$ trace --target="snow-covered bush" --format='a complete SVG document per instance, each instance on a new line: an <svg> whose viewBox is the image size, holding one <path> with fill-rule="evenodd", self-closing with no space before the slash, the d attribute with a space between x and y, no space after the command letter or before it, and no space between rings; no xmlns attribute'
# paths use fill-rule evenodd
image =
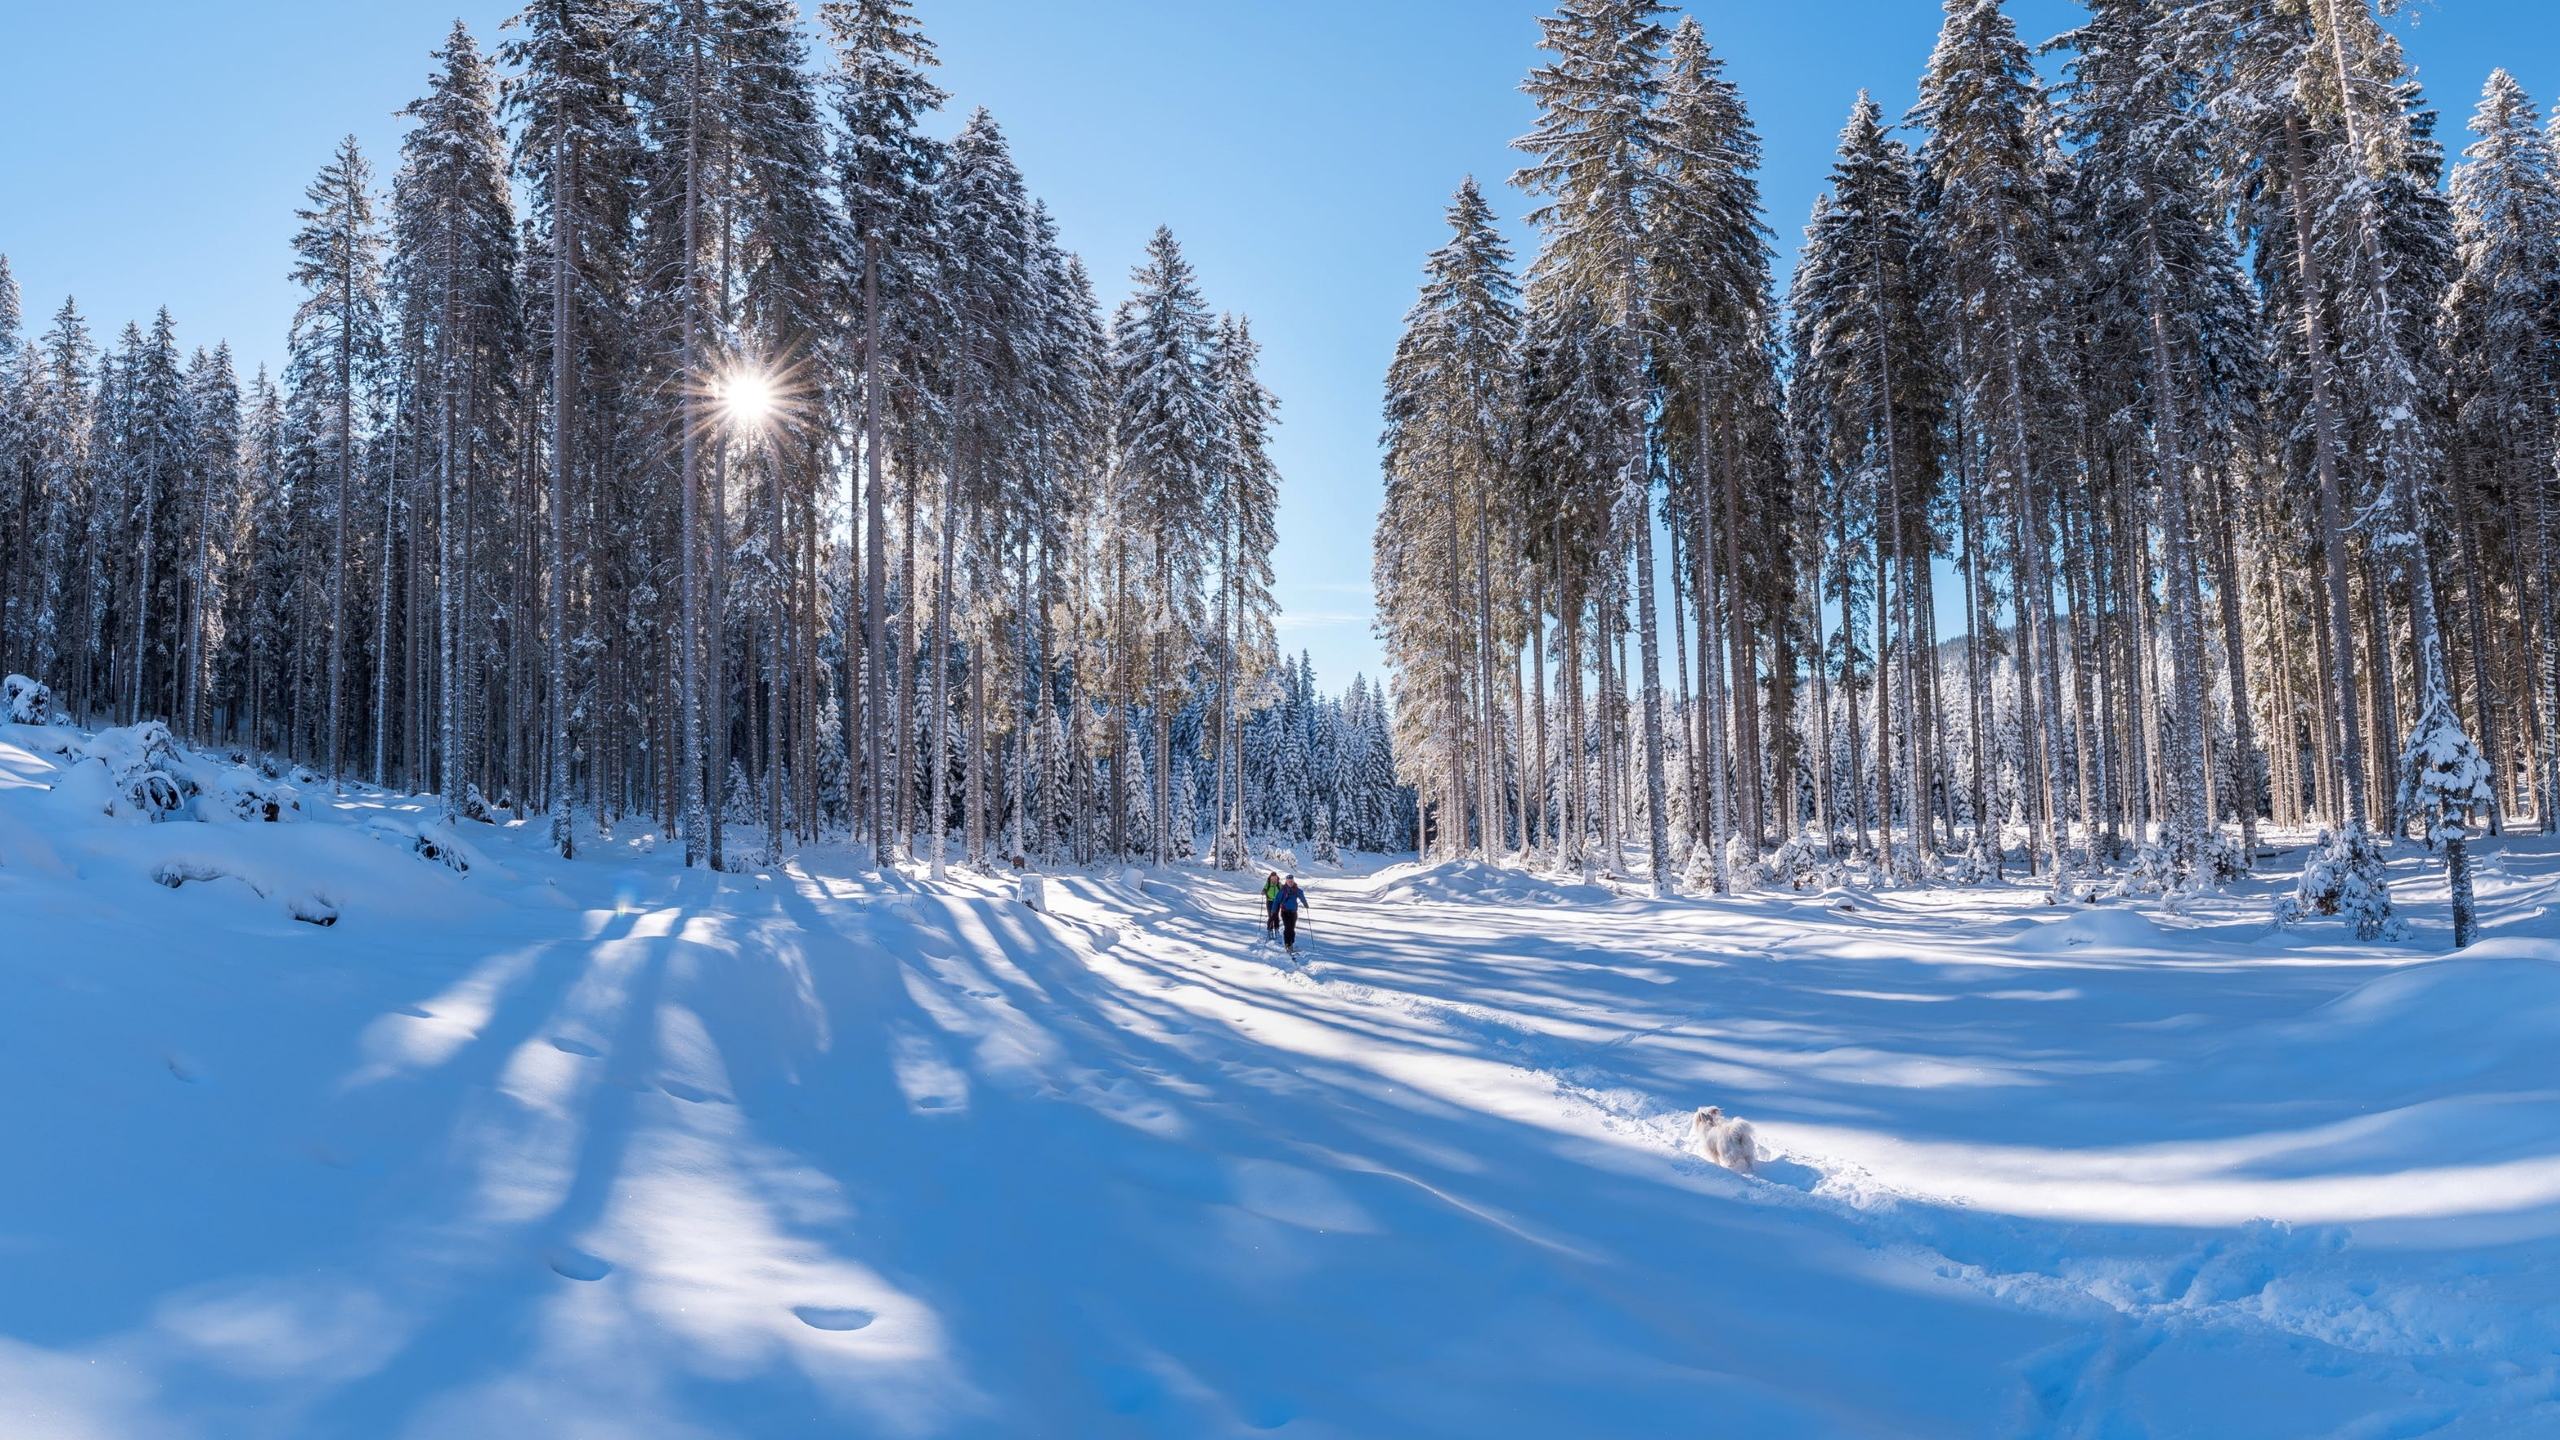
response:
<svg viewBox="0 0 2560 1440"><path fill-rule="evenodd" d="M266 768L241 765L222 771L213 784L210 807L200 800L197 811L202 818L215 818L206 812L210 808L234 820L259 823L276 823L300 819L302 812L298 788L270 774Z"/></svg>
<svg viewBox="0 0 2560 1440"><path fill-rule="evenodd" d="M1994 870L1988 855L1980 843L1963 850L1938 856L1939 879L1945 884L1969 886L1982 883L1992 878Z"/></svg>
<svg viewBox="0 0 2560 1440"><path fill-rule="evenodd" d="M469 853L455 837L441 825L430 822L419 825L412 849L420 858L442 865L459 875L468 874L472 865Z"/></svg>
<svg viewBox="0 0 2560 1440"><path fill-rule="evenodd" d="M24 675L11 674L0 680L0 722L32 725L46 725L53 721L52 694L48 687Z"/></svg>
<svg viewBox="0 0 2560 1440"><path fill-rule="evenodd" d="M1803 835L1792 835L1780 844L1768 867L1771 879L1793 891L1803 892L1810 885L1818 886L1817 870L1826 858L1818 847Z"/></svg>
<svg viewBox="0 0 2560 1440"><path fill-rule="evenodd" d="M468 875L476 862L476 857L450 829L435 820L412 820L402 817L383 815L367 820L363 828L371 837L407 850L422 859L449 869L457 875Z"/></svg>
<svg viewBox="0 0 2560 1440"><path fill-rule="evenodd" d="M2147 895L2166 895L2179 887L2182 877L2172 851L2166 846L2145 841L2136 850L2134 863L2111 884L2099 892L2104 898L2116 899Z"/></svg>
<svg viewBox="0 0 2560 1440"><path fill-rule="evenodd" d="M1694 848L1687 859L1681 884L1684 891L1693 894L1716 894L1716 880L1709 847L1701 845Z"/></svg>
<svg viewBox="0 0 2560 1440"><path fill-rule="evenodd" d="M2280 899L2275 910L2278 923L2291 926L2317 915L2339 915L2353 922L2359 940L2399 939L2407 932L2392 912L2383 854L2378 843L2359 823L2351 822L2340 832L2323 827L2308 855L2294 894Z"/></svg>
<svg viewBox="0 0 2560 1440"><path fill-rule="evenodd" d="M1780 884L1797 893L1816 893L1841 887L1846 884L1847 870L1829 855L1825 846L1809 836L1800 834L1783 841L1768 866L1769 883Z"/></svg>
<svg viewBox="0 0 2560 1440"><path fill-rule="evenodd" d="M1728 884L1733 892L1742 893L1762 888L1768 881L1758 849L1744 836L1737 833L1728 837L1725 848Z"/></svg>
<svg viewBox="0 0 2560 1440"><path fill-rule="evenodd" d="M137 725L104 730L79 746L81 758L98 762L108 772L111 796L107 809L110 815L139 817L158 823L184 811L200 787L164 723L147 720Z"/></svg>
<svg viewBox="0 0 2560 1440"><path fill-rule="evenodd" d="M154 882L173 890L180 889L184 884L206 882L227 877L231 872L209 862L200 860L173 860L156 867L151 876Z"/></svg>
<svg viewBox="0 0 2560 1440"><path fill-rule="evenodd" d="M2206 882L2216 887L2224 887L2245 877L2250 869L2251 858L2240 838L2216 828L2199 849L2196 874Z"/></svg>

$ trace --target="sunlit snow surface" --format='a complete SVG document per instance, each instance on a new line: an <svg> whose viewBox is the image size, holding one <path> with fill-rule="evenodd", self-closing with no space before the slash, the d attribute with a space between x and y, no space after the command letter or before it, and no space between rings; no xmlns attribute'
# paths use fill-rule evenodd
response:
<svg viewBox="0 0 2560 1440"><path fill-rule="evenodd" d="M2175 918L2122 902L2066 912L2025 887L1660 902L1474 865L1316 873L1299 965L1264 941L1250 881L1193 870L1053 876L1045 918L984 876L936 888L822 848L778 871L692 875L634 824L567 863L540 852L540 827L461 826L467 876L416 854L420 801L306 784L300 824L110 819L48 729L0 731L0 1434L19 1440L187 1437L1407 1436L2535 1436L2560 1434L2560 850L2538 837L2485 845L2485 943L2446 959L2441 888L2402 846L2393 876L2418 938L2360 947L2333 923L2274 933L2263 919L2283 871ZM1754 1120L1771 1162L1744 1180L1683 1151L1688 1112L1710 1102ZM327 929L292 918L296 895L335 907ZM155 884L174 863L216 878Z"/></svg>

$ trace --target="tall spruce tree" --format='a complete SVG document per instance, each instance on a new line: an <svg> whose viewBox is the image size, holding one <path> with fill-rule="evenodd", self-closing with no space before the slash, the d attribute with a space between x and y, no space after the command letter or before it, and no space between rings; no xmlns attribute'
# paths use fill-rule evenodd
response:
<svg viewBox="0 0 2560 1440"><path fill-rule="evenodd" d="M376 222L371 167L350 135L306 192L310 207L296 212L304 225L293 241L297 262L291 278L307 292L295 319L298 376L326 430L331 482L325 711L327 716L326 765L333 782L341 781L347 737L343 710L345 691L348 534L361 447L358 412L382 355L381 239Z"/></svg>
<svg viewBox="0 0 2560 1440"><path fill-rule="evenodd" d="M1652 0L1568 0L1553 17L1541 18L1541 47L1556 57L1530 74L1522 88L1540 107L1538 126L1514 145L1538 158L1515 175L1514 183L1547 200L1528 217L1543 230L1544 244L1531 268L1532 278L1564 295L1586 297L1607 327L1607 362L1625 379L1612 387L1625 407L1610 418L1618 493L1612 522L1613 550L1632 550L1632 575L1613 567L1637 601L1649 879L1657 895L1673 890L1664 763L1664 736L1650 495L1652 471L1646 452L1642 385L1635 380L1646 366L1645 211L1657 168L1662 53L1670 36L1658 20L1669 8Z"/></svg>

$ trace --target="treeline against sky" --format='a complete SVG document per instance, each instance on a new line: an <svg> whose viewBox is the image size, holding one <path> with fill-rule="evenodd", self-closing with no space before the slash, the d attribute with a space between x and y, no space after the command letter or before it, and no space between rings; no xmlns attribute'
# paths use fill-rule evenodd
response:
<svg viewBox="0 0 2560 1440"><path fill-rule="evenodd" d="M515 18L494 55L457 23L434 62L386 180L350 138L313 181L292 242L302 301L282 376L238 376L226 347L184 352L167 313L104 344L70 301L30 336L0 261L0 663L42 681L67 713L114 723L163 718L185 737L287 755L329 775L434 791L453 814L547 814L556 847L639 816L714 865L743 826L758 860L826 834L929 859L1179 857L1205 845L1240 866L1257 839L1409 845L1412 802L1395 780L1384 694L1362 683L1331 697L1276 652L1270 580L1279 479L1267 449L1276 414L1246 321L1212 312L1174 237L1159 230L1108 318L984 109L939 141L933 49L901 0L845 0L805 18L783 0L541 0Z"/></svg>
<svg viewBox="0 0 2560 1440"><path fill-rule="evenodd" d="M2022 862L2065 890L2095 882L2189 886L2246 861L2261 822L2329 827L2317 906L2345 903L2368 930L2387 924L2376 841L2412 830L2459 853L2464 824L2560 823L2560 616L2553 591L2555 402L2560 402L2560 207L2552 137L2508 74L2489 77L2449 187L2437 119L2369 0L2097 0L2040 63L1997 0L1951 0L1913 112L1897 121L1858 96L1787 293L1777 292L1748 109L1698 25L1646 0L1564 0L1524 87L1540 107L1515 184L1536 200L1537 254L1517 268L1474 181L1459 192L1387 381L1388 489L1374 560L1404 761L1436 850L1527 851L1617 866L1631 843L1656 884L1722 888L1780 854L1789 868L1856 853L1886 879L1982 875Z"/></svg>

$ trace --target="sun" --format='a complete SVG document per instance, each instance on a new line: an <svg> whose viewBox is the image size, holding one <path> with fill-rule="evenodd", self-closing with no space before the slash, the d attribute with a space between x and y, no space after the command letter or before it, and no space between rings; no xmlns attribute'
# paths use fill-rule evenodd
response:
<svg viewBox="0 0 2560 1440"><path fill-rule="evenodd" d="M743 428L762 428L778 409L778 394L771 376L755 371L732 373L721 383L719 394L727 417L733 424Z"/></svg>

